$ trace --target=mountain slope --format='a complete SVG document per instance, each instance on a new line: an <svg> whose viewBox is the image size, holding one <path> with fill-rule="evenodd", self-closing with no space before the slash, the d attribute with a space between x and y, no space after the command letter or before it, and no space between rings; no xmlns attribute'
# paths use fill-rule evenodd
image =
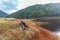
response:
<svg viewBox="0 0 60 40"><path fill-rule="evenodd" d="M60 3L51 3L49 4L39 4L33 5L24 9L18 11L8 16L8 17L19 18L36 18L40 17L53 16L60 16Z"/></svg>
<svg viewBox="0 0 60 40"><path fill-rule="evenodd" d="M5 16L9 15L4 12L0 10L0 17L7 17Z"/></svg>

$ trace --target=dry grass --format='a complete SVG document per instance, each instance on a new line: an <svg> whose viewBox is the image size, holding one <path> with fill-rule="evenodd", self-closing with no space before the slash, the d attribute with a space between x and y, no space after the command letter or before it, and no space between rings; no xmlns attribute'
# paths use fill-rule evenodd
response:
<svg viewBox="0 0 60 40"><path fill-rule="evenodd" d="M48 25L48 22L39 22L35 21L35 23L39 26L44 25Z"/></svg>
<svg viewBox="0 0 60 40"><path fill-rule="evenodd" d="M33 35L31 30L29 29L30 30L25 30L25 35L22 29L20 28L15 28L13 29L1 30L2 32L0 34L0 40L26 40L27 38L27 40Z"/></svg>
<svg viewBox="0 0 60 40"><path fill-rule="evenodd" d="M55 16L57 17L40 17L43 18L45 20L60 20L60 16Z"/></svg>
<svg viewBox="0 0 60 40"><path fill-rule="evenodd" d="M18 19L17 20L13 19L15 20L9 19L2 19L4 20L0 20L0 40L50 40L48 39L52 40L56 40L56 38L51 32L40 27L33 22L29 20L26 19L26 20L21 19L26 23L26 25L29 27L30 25L30 28L27 28L27 30L22 30L21 25L20 27L19 22L22 20ZM43 24L43 23L42 22L42 24ZM48 34L49 34L49 35L48 36Z"/></svg>
<svg viewBox="0 0 60 40"><path fill-rule="evenodd" d="M32 35L33 37L33 33L31 29L30 27L28 30L23 31L19 24L19 22L15 22L4 19L3 19L1 20L0 21L0 40L27 40L31 38ZM11 20L11 19L10 18L10 20Z"/></svg>
<svg viewBox="0 0 60 40"><path fill-rule="evenodd" d="M58 37L58 40L60 40L60 37Z"/></svg>

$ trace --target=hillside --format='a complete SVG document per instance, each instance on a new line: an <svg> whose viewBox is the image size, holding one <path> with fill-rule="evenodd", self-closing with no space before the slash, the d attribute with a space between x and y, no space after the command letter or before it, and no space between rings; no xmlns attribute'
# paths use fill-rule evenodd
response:
<svg viewBox="0 0 60 40"><path fill-rule="evenodd" d="M9 15L4 12L0 10L0 17L7 17L5 16Z"/></svg>
<svg viewBox="0 0 60 40"><path fill-rule="evenodd" d="M48 4L38 4L30 6L24 9L18 11L8 16L8 17L19 18L37 18L42 17L46 17L50 16L48 17L53 16L60 16L60 3L52 3Z"/></svg>

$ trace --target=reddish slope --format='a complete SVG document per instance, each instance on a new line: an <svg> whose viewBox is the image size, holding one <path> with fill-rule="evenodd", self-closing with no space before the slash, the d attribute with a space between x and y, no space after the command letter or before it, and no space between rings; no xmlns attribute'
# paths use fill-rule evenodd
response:
<svg viewBox="0 0 60 40"><path fill-rule="evenodd" d="M35 28L33 29L35 34L34 35L32 39L33 40L57 40L55 36L56 35L54 35L49 31L36 25L35 23L29 20L23 20L26 24L28 26L31 28ZM34 31L34 29L35 29L35 30Z"/></svg>

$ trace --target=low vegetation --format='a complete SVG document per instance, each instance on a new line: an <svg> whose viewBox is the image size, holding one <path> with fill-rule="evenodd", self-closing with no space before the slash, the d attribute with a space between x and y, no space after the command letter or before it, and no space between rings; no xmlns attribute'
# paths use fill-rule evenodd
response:
<svg viewBox="0 0 60 40"><path fill-rule="evenodd" d="M26 19L23 20L26 24L28 27L30 26L30 28L25 28L27 29L25 30L22 29L20 24L18 23L20 23L20 19L11 20L13 19L6 20L9 18L6 19L1 19L0 22L0 40L48 40L48 38L51 40L56 40L55 34L54 36L51 32L40 27L37 26L39 25L37 25L33 22L30 20L30 21ZM26 22L27 22L28 23L26 23ZM49 35L48 36L48 34L49 34Z"/></svg>
<svg viewBox="0 0 60 40"><path fill-rule="evenodd" d="M31 28L27 30L23 31L24 30L20 27L19 22L15 22L11 21L12 19L9 20L5 19L1 19L0 22L0 40L26 40L30 39L33 34L33 31L32 33ZM24 34L24 32L25 32L25 33Z"/></svg>

